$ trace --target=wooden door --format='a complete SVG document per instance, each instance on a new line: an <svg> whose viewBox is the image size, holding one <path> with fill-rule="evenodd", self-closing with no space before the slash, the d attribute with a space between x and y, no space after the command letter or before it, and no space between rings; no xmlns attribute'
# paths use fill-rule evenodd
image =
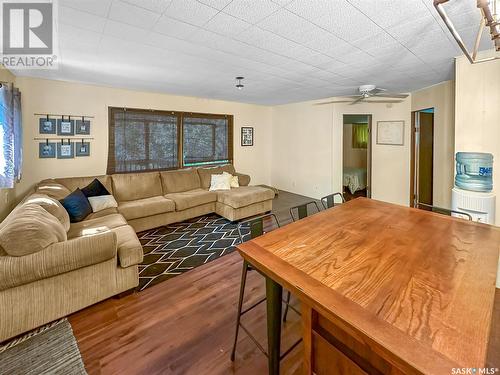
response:
<svg viewBox="0 0 500 375"><path fill-rule="evenodd" d="M424 203L429 205L433 205L433 131L434 113L420 112L419 115L419 127L418 132L419 136L418 165L418 198L420 203Z"/></svg>

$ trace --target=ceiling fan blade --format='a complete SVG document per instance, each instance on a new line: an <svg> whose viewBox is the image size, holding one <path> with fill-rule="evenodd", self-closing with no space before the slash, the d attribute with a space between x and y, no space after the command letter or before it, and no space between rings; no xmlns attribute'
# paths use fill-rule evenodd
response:
<svg viewBox="0 0 500 375"><path fill-rule="evenodd" d="M403 99L408 97L408 94L404 94L386 93L378 93L373 95L373 96L378 97L397 98L399 98Z"/></svg>
<svg viewBox="0 0 500 375"><path fill-rule="evenodd" d="M338 103L351 103L351 101L349 100L339 100L335 101L331 101L318 103L314 103L314 105L324 105Z"/></svg>
<svg viewBox="0 0 500 375"><path fill-rule="evenodd" d="M378 88L376 88L371 91L370 90L370 95L375 95L379 93L381 93L387 91L386 89L380 88L376 87Z"/></svg>
<svg viewBox="0 0 500 375"><path fill-rule="evenodd" d="M352 105L359 103L359 102L364 100L366 98L363 96L360 97L350 103Z"/></svg>
<svg viewBox="0 0 500 375"><path fill-rule="evenodd" d="M369 103L400 103L403 101L401 100L367 100L364 102Z"/></svg>

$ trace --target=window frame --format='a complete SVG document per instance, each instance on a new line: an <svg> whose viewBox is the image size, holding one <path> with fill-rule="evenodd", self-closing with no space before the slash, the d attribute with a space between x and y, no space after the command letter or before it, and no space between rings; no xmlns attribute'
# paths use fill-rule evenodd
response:
<svg viewBox="0 0 500 375"><path fill-rule="evenodd" d="M228 142L227 146L228 156L228 163L234 164L233 154L234 150L233 138L234 132L233 133L234 116L229 114L219 114L195 112L188 112L148 109L121 107L114 107L108 106L108 151L107 174L120 174L148 172L175 170L197 167L198 166L184 166L183 146L184 134L184 117L197 118L222 119L227 119L227 124ZM116 112L128 111L138 113L149 113L168 116L177 116L177 158L178 166L173 168L151 169L147 169L136 171L116 171L115 146L115 125L114 116ZM221 165L221 163L210 163L201 165L199 167L207 167Z"/></svg>

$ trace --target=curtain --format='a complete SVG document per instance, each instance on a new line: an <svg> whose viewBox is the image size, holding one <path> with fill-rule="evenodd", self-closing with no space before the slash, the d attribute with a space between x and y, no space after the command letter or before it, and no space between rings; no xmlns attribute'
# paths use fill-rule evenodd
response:
<svg viewBox="0 0 500 375"><path fill-rule="evenodd" d="M368 124L353 124L352 127L352 148L365 149L367 148L368 142L369 133L368 130Z"/></svg>
<svg viewBox="0 0 500 375"><path fill-rule="evenodd" d="M0 188L13 188L15 181L20 179L21 175L22 153L21 106L21 99L19 90L13 87L12 84L2 84L0 91Z"/></svg>

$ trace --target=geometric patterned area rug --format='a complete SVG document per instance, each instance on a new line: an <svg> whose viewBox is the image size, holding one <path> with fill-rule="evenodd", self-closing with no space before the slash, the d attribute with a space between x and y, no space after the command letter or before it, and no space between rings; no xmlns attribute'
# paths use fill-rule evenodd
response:
<svg viewBox="0 0 500 375"><path fill-rule="evenodd" d="M233 224L229 221L215 214L211 214L187 220L183 222L170 224L165 226L142 232L137 234L144 250L144 260L139 266L139 291L176 276L235 251L235 247L240 241L237 228L237 224ZM243 228L241 234L246 235L250 230Z"/></svg>
<svg viewBox="0 0 500 375"><path fill-rule="evenodd" d="M85 370L79 349L70 324L67 319L64 318L36 329L21 336L4 343L0 344L0 374L24 374L29 375L52 374L88 374Z"/></svg>

